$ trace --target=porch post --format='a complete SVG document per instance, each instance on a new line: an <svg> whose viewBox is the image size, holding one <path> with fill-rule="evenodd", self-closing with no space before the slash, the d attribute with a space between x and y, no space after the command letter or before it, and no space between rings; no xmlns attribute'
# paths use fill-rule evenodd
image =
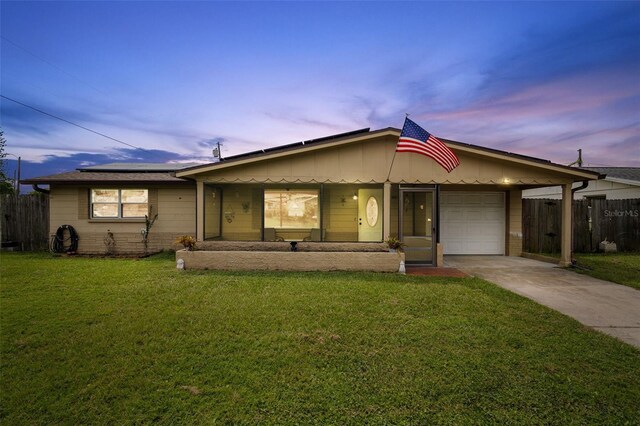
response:
<svg viewBox="0 0 640 426"><path fill-rule="evenodd" d="M572 196L573 198L572 189L572 183L567 183L562 185L562 203L561 248L561 258L558 266L566 267L571 265L572 255Z"/></svg>
<svg viewBox="0 0 640 426"><path fill-rule="evenodd" d="M387 181L384 183L383 190L383 240L386 240L390 236L391 214L391 183Z"/></svg>
<svg viewBox="0 0 640 426"><path fill-rule="evenodd" d="M196 183L196 241L204 241L204 182L199 180Z"/></svg>

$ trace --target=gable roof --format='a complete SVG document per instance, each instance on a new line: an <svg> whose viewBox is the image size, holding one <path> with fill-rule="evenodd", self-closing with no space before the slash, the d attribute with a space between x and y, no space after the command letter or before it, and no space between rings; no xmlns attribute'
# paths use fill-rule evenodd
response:
<svg viewBox="0 0 640 426"><path fill-rule="evenodd" d="M225 158L217 162L186 168L176 172L176 177L190 177L198 174L251 163L278 158L295 154L330 148L360 142L369 139L386 136L396 138L400 136L400 129L389 127L382 129L371 131L367 128L316 139L289 144L233 156ZM454 151L460 151L487 157L504 160L558 172L569 175L577 179L599 179L601 176L599 172L557 164L547 160L470 144L439 138L444 143Z"/></svg>
<svg viewBox="0 0 640 426"><path fill-rule="evenodd" d="M147 183L194 183L191 181L176 177L173 172L123 172L79 171L80 170L28 179L21 180L21 184L49 184L80 183L101 183L105 184L112 183L116 184L136 182Z"/></svg>
<svg viewBox="0 0 640 426"><path fill-rule="evenodd" d="M606 175L605 180L620 183L636 186L640 186L640 167L582 167L585 169L597 172L603 175Z"/></svg>
<svg viewBox="0 0 640 426"><path fill-rule="evenodd" d="M90 166L79 168L75 171L67 172L39 177L21 180L21 183L26 184L97 183L102 183L106 184L113 183L139 182L148 183L164 183L171 182L180 183L191 182L184 179L175 177L175 171L196 165L198 163L109 163L109 164Z"/></svg>
<svg viewBox="0 0 640 426"><path fill-rule="evenodd" d="M400 129L390 127L372 131L368 128L274 147L227 157L217 162L205 164L187 163L116 163L80 168L75 171L22 180L23 184L49 184L80 183L93 184L97 183L110 184L119 184L128 182L153 183L192 183L195 175L212 171L279 158L361 142L376 138L384 138L397 139L401 133ZM467 153L483 158L506 161L513 163L559 173L572 180L594 180L604 177L604 173L611 173L612 169L624 174L624 178L609 178L609 180L615 179L638 180L639 168L577 168L553 163L547 160L440 138L449 148L460 153Z"/></svg>
<svg viewBox="0 0 640 426"><path fill-rule="evenodd" d="M77 168L77 170L82 171L122 172L172 172L200 165L201 163L190 162L188 163L111 163Z"/></svg>

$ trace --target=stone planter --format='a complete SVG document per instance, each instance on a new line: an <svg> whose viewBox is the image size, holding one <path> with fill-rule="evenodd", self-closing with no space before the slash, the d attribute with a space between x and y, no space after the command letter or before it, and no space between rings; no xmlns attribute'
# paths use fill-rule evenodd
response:
<svg viewBox="0 0 640 426"><path fill-rule="evenodd" d="M192 251L178 250L176 254L176 260L184 260L184 269L239 270L323 271L363 271L386 272L398 272L403 257L397 253L381 252L302 252L280 251Z"/></svg>

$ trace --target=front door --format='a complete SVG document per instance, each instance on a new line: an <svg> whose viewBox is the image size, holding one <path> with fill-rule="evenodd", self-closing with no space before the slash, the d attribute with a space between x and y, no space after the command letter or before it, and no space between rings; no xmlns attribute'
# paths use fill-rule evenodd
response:
<svg viewBox="0 0 640 426"><path fill-rule="evenodd" d="M421 264L433 264L435 227L434 190L430 189L400 189L400 239L404 244L405 259L406 263Z"/></svg>
<svg viewBox="0 0 640 426"><path fill-rule="evenodd" d="M382 241L382 214L383 210L382 201L383 192L382 189L358 189L358 241L365 242Z"/></svg>

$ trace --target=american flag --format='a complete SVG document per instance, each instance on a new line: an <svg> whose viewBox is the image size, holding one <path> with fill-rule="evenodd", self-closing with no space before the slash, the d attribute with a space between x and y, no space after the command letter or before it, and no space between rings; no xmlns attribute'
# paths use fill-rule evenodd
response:
<svg viewBox="0 0 640 426"><path fill-rule="evenodd" d="M412 152L421 154L429 157L433 159L449 172L450 172L460 164L459 160L455 154L442 142L407 117L404 124L397 146L396 152Z"/></svg>

